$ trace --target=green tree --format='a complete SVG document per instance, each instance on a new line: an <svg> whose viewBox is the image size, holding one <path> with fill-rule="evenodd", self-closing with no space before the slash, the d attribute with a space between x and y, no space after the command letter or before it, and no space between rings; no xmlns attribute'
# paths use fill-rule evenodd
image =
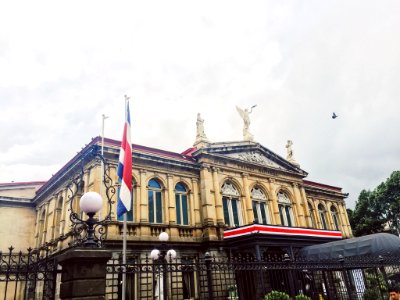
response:
<svg viewBox="0 0 400 300"><path fill-rule="evenodd" d="M400 214L400 171L394 171L384 184L379 191L378 197L381 203L385 210L386 223L389 227L391 232L395 234L400 235L400 218L399 220Z"/></svg>
<svg viewBox="0 0 400 300"><path fill-rule="evenodd" d="M362 190L358 198L354 211L349 209L348 214L354 235L359 236L386 231L384 227L389 227L389 231L396 234L400 234L400 171L394 171L388 179L380 184L372 191Z"/></svg>

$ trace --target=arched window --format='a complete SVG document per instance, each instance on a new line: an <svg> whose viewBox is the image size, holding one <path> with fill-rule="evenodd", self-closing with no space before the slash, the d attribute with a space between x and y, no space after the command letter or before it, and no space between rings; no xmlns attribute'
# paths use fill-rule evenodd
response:
<svg viewBox="0 0 400 300"><path fill-rule="evenodd" d="M55 212L55 220L54 218L55 225L55 229L53 235L53 239L58 237L59 235L63 233L64 232L60 232L60 226L61 216L63 204L63 197L59 197L58 201L57 199L57 204Z"/></svg>
<svg viewBox="0 0 400 300"><path fill-rule="evenodd" d="M133 221L134 202L134 193L135 189L133 188L131 192L131 210L126 213L126 217L127 221ZM123 221L124 217L124 215L120 215L122 216L117 216L117 220L119 221ZM133 177L132 178L132 185L134 188L135 184L135 181Z"/></svg>
<svg viewBox="0 0 400 300"><path fill-rule="evenodd" d="M331 214L333 222L334 228L334 230L340 230L340 225L339 218L336 207L332 205L330 211L331 209Z"/></svg>
<svg viewBox="0 0 400 300"><path fill-rule="evenodd" d="M254 187L251 191L252 205L254 217L255 222L261 224L268 224L269 222L269 218L267 202L267 198L263 191L259 188L258 187Z"/></svg>
<svg viewBox="0 0 400 300"><path fill-rule="evenodd" d="M176 210L176 220L177 224L182 225L189 225L188 206L188 198L187 191L185 187L182 183L178 183L175 187Z"/></svg>
<svg viewBox="0 0 400 300"><path fill-rule="evenodd" d="M326 216L326 212L325 207L321 204L319 204L318 207L319 214L320 218L321 224L322 229L328 229L327 227Z"/></svg>
<svg viewBox="0 0 400 300"><path fill-rule="evenodd" d="M278 206L280 215L281 223L284 226L294 226L294 222L292 210L292 205L291 201L287 195L287 194L282 191L277 194L278 202Z"/></svg>
<svg viewBox="0 0 400 300"><path fill-rule="evenodd" d="M242 225L241 209L240 204L239 197L239 193L231 182L228 181L223 184L221 189L222 193L223 208L224 216L224 221L226 225L230 227L234 227Z"/></svg>
<svg viewBox="0 0 400 300"><path fill-rule="evenodd" d="M37 246L39 247L45 242L46 238L46 223L45 225L46 217L46 211L44 208L43 211L41 213L39 221L38 241L38 242Z"/></svg>
<svg viewBox="0 0 400 300"><path fill-rule="evenodd" d="M317 226L315 218L315 210L313 205L309 202L308 203L308 207L311 220L311 224L313 228L317 228Z"/></svg>
<svg viewBox="0 0 400 300"><path fill-rule="evenodd" d="M162 204L161 185L158 180L154 179L151 179L148 184L148 203L149 223L161 223L163 222L162 211Z"/></svg>

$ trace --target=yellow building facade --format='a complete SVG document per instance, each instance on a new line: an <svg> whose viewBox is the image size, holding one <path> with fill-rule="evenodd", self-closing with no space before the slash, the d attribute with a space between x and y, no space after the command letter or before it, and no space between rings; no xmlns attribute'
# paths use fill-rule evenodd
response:
<svg viewBox="0 0 400 300"><path fill-rule="evenodd" d="M169 233L171 243L177 245L184 252L203 251L207 248L223 249L224 245L224 232L252 224L268 225L280 227L306 228L340 232L344 239L352 236L345 205L346 196L340 188L306 180L307 173L296 164L283 158L261 145L251 141L219 143L202 143L181 153L176 153L133 144L133 167L132 171L133 187L132 210L128 216L127 229L128 251L149 251L157 241L159 234L164 231ZM101 138L94 139L79 153L48 181L41 186L29 200L29 207L17 206L18 198L12 197L15 205L5 204L7 196L3 196L0 207L3 238L12 232L9 227L16 218L22 220L20 224L25 231L25 236L19 235L12 237L13 244L23 247L39 248L48 245L54 253L68 248L73 240L71 231L72 225L70 218L70 198L74 191L71 187L70 179L77 175L76 165L87 151L100 146ZM88 191L97 191L106 199L100 162L90 161L85 166L84 180L77 197ZM114 193L111 220L108 226L105 244L114 249L119 249L122 238L123 222L116 217L116 194ZM117 167L120 141L105 139L104 154L113 184L117 183ZM98 214L100 218L108 213L105 205L103 210ZM10 242L10 238L3 239L1 241ZM74 208L79 211L77 203Z"/></svg>

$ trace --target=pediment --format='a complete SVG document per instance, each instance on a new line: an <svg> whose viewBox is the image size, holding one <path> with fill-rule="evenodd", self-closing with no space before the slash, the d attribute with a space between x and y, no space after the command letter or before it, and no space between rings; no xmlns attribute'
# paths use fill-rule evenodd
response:
<svg viewBox="0 0 400 300"><path fill-rule="evenodd" d="M210 143L207 147L200 149L194 153L195 157L203 155L201 154L211 155L223 160L225 158L230 160L234 160L238 163L241 161L246 164L253 164L258 166L290 172L305 176L308 174L299 167L300 166L294 164L280 156L258 143L250 142L227 142L223 143Z"/></svg>
<svg viewBox="0 0 400 300"><path fill-rule="evenodd" d="M249 151L247 152L242 152L226 154L227 157L229 157L241 160L252 163L255 163L270 167L279 168L283 168L279 164L268 158L264 155L256 151Z"/></svg>

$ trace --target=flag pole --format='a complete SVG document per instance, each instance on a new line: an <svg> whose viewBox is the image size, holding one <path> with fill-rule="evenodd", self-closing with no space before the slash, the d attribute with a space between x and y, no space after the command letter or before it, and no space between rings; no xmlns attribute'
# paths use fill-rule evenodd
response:
<svg viewBox="0 0 400 300"><path fill-rule="evenodd" d="M122 300L126 300L126 258L127 238L126 234L127 230L127 213L126 211L123 215L123 241L122 262L124 267L124 271L122 274ZM127 118L127 110L129 98L126 94L125 96L125 121Z"/></svg>
<svg viewBox="0 0 400 300"><path fill-rule="evenodd" d="M109 117L104 114L102 114L102 121L101 140L101 156L104 157L104 137L105 119L106 119ZM101 162L101 171L100 178L103 178L104 176L104 163L102 159ZM100 183L100 195L102 195L102 193L104 182L104 178ZM99 219L101 219L101 210L99 213Z"/></svg>

